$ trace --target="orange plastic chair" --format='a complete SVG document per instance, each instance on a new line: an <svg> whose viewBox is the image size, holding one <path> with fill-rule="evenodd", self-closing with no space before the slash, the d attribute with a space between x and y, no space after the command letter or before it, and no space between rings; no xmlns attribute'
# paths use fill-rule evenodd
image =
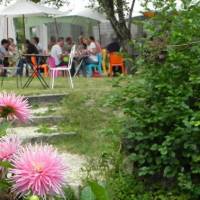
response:
<svg viewBox="0 0 200 200"><path fill-rule="evenodd" d="M38 66L39 69L43 69L44 71L44 77L48 77L48 65L46 64L44 64L37 66L37 61L35 56L32 56L31 59L31 61L33 65L33 66L35 70ZM34 74L34 77L37 77L37 74Z"/></svg>
<svg viewBox="0 0 200 200"><path fill-rule="evenodd" d="M118 67L120 67L123 74L127 73L126 72L125 67L124 60L123 56L116 52L112 52L114 53L110 53L109 58L110 63L109 70L109 75L112 76L113 74L113 68L117 66Z"/></svg>
<svg viewBox="0 0 200 200"><path fill-rule="evenodd" d="M43 64L38 67L44 70L44 77L48 77L48 69L49 71L48 66L47 64Z"/></svg>
<svg viewBox="0 0 200 200"><path fill-rule="evenodd" d="M37 61L35 56L31 56L31 62L33 66L34 70L37 69ZM38 74L34 73L33 77L37 77L37 75Z"/></svg>

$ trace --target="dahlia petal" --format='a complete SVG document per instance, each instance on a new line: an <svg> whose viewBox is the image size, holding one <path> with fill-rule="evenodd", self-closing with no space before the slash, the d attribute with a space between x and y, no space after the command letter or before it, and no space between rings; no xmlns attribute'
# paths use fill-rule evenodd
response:
<svg viewBox="0 0 200 200"><path fill-rule="evenodd" d="M45 146L39 145L34 146L30 145L23 148L16 154L12 160L14 168L11 171L12 175L11 180L13 183L13 190L17 191L20 195L21 193L26 194L30 191L35 195L42 197L40 198L45 198L49 195L63 195L63 191L62 189L65 184L64 178L63 177L67 169L63 164L62 159L58 155L56 151L50 146L46 145Z"/></svg>

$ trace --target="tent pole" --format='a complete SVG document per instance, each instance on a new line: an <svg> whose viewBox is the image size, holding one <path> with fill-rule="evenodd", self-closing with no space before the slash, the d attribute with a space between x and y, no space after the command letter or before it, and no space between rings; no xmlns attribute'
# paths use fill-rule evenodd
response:
<svg viewBox="0 0 200 200"><path fill-rule="evenodd" d="M55 17L54 16L54 21L56 33L56 37L58 40L59 34L59 33L57 21Z"/></svg>
<svg viewBox="0 0 200 200"><path fill-rule="evenodd" d="M101 30L100 23L99 21L98 26L99 37L99 41L101 45Z"/></svg>
<svg viewBox="0 0 200 200"><path fill-rule="evenodd" d="M26 41L26 36L25 23L25 16L23 14L22 18L23 16L23 40L24 46Z"/></svg>
<svg viewBox="0 0 200 200"><path fill-rule="evenodd" d="M9 24L8 17L6 18L7 28L7 40L9 37L9 26L8 28Z"/></svg>

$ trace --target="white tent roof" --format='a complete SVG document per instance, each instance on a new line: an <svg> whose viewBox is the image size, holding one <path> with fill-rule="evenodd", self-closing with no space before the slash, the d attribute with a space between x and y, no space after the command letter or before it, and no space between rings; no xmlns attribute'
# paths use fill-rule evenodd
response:
<svg viewBox="0 0 200 200"><path fill-rule="evenodd" d="M27 0L18 0L17 2L5 8L0 14L1 15L7 16L11 16L16 17L24 15L26 16L43 15L58 15L62 13L63 12L58 11L58 10L46 7L39 4L37 4Z"/></svg>
<svg viewBox="0 0 200 200"><path fill-rule="evenodd" d="M79 9L75 9L71 11L68 11L61 15L57 16L58 17L81 17L94 20L100 22L106 22L107 20L105 16L93 9L89 8L77 8Z"/></svg>

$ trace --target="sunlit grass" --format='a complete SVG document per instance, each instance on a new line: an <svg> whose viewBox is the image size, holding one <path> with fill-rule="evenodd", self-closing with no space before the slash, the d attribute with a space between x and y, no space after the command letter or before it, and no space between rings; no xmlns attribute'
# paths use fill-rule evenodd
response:
<svg viewBox="0 0 200 200"><path fill-rule="evenodd" d="M51 114L53 113L48 111L54 108L59 108L52 114L63 115L66 119L58 124L57 129L59 133L72 132L78 133L74 136L70 136L64 140L59 138L53 141L52 144L58 147L62 151L66 151L83 155L92 156L96 156L102 153L117 151L120 145L119 131L120 127L118 120L119 117L116 114L115 109L110 106L106 106L107 100L112 92L113 91L111 78L92 78L88 79L84 78L74 78L75 89L71 89L68 82L67 78L57 78L55 85L55 89L43 89L40 83L37 79L34 79L29 88L23 89L18 89L16 86L16 78L5 78L3 90L9 91L13 91L19 94L27 95L46 94L59 94L66 93L68 94L64 100L55 104L56 105L49 104L49 109L46 114ZM52 131L49 126L54 126L54 124L49 125L47 124L41 124L37 127L46 134L50 134ZM35 105L37 109L40 105ZM22 82L25 83L25 77ZM50 81L46 79L48 83Z"/></svg>
<svg viewBox="0 0 200 200"><path fill-rule="evenodd" d="M55 94L59 93L59 94L78 91L83 90L87 91L88 90L110 90L111 82L109 78L88 78L90 79L84 78L73 78L74 83L74 87L75 86L73 90L71 89L67 78L66 77L62 77L56 78L55 83L55 88L53 89L49 88L45 89L43 87L37 78L34 78L34 79L28 88L23 89L21 88L17 88L17 82L15 77L6 77L4 81L3 87L0 88L0 90L11 91L13 91L19 94L27 95L36 94ZM22 84L23 86L26 82L27 78L23 78L22 80ZM50 85L50 80L49 78L45 78L46 82Z"/></svg>

